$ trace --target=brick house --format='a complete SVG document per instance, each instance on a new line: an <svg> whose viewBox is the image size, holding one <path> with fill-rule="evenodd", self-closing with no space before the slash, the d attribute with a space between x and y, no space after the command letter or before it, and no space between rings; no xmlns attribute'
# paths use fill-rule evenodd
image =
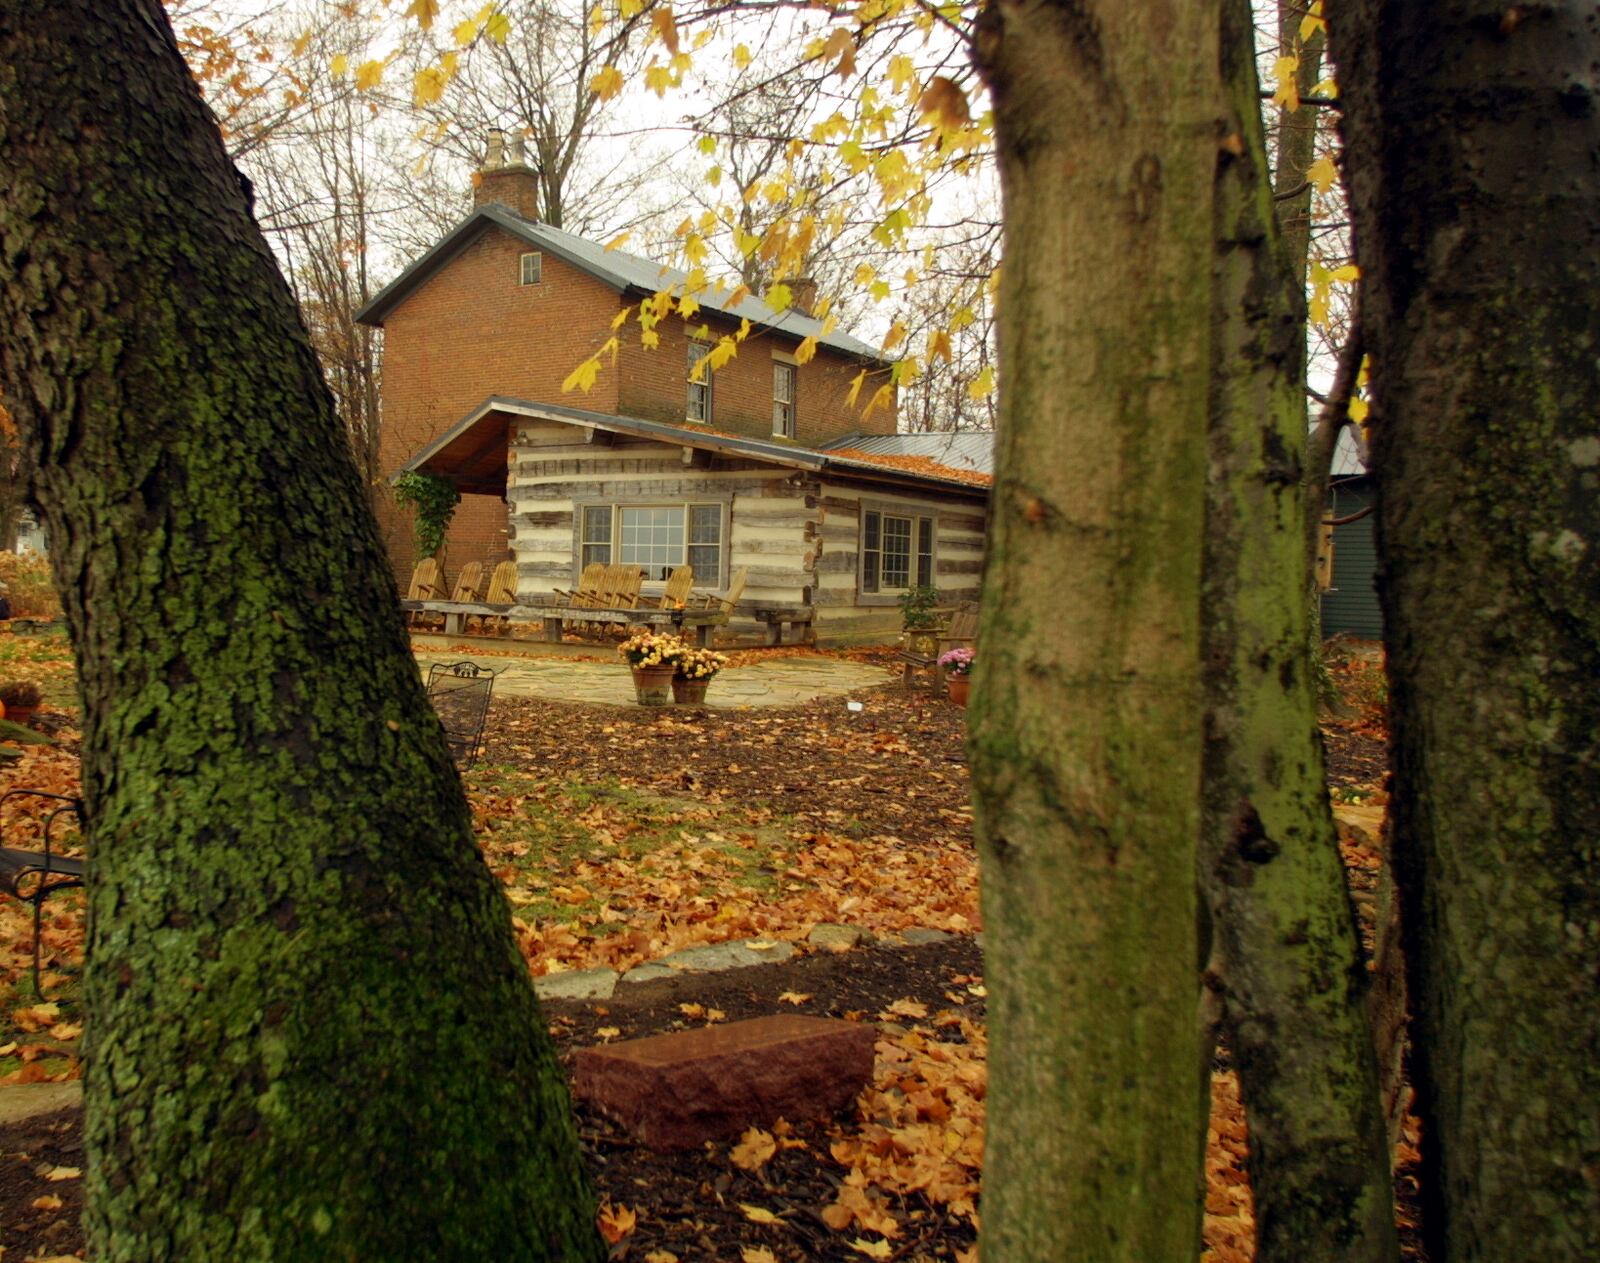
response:
<svg viewBox="0 0 1600 1263"><path fill-rule="evenodd" d="M384 328L382 464L393 475L409 468L449 478L463 494L445 546L448 573L469 561L517 563L519 601L532 605L556 588L571 588L586 561L637 562L652 582L686 560L695 567L697 588L724 588L737 568L746 572L746 589L732 631L750 630L757 610L802 607L823 640L873 637L896 626L898 594L913 583L935 582L951 602L975 595L980 574L989 477L984 470L899 449L892 406L865 417L848 399L854 379L866 370L865 400L890 369L874 348L810 317L800 304L779 314L752 296L703 295L691 320L672 314L658 324L659 347L645 348L632 323L616 333L618 346L589 392L562 393L563 379L609 341L617 314L684 279L681 273L538 223L536 174L491 146L491 165L479 174L473 212L357 313L358 320ZM408 515L393 507L379 513L396 572L403 580L415 565ZM750 322L736 356L713 374L691 369L723 335L734 335ZM802 365L795 354L805 338L816 338L816 354Z"/></svg>

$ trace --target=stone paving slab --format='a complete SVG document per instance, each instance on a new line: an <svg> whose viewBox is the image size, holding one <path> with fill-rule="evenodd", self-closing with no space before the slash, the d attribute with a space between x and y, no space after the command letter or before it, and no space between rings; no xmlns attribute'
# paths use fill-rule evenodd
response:
<svg viewBox="0 0 1600 1263"><path fill-rule="evenodd" d="M892 683L893 677L885 668L823 656L802 655L774 658L724 670L711 682L705 706L725 709L800 705L820 697L845 696ZM495 695L505 697L526 697L604 705L637 707L631 675L624 663L599 663L556 658L492 656L428 651L417 656L424 676L432 663L471 661L496 671Z"/></svg>
<svg viewBox="0 0 1600 1263"><path fill-rule="evenodd" d="M82 1084L78 1079L64 1082L17 1085L8 1085L0 1090L0 1124L10 1124L78 1105L82 1098Z"/></svg>

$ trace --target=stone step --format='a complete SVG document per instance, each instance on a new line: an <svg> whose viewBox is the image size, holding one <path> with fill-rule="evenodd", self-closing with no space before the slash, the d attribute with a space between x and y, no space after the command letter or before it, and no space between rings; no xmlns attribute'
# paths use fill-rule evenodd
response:
<svg viewBox="0 0 1600 1263"><path fill-rule="evenodd" d="M750 1126L825 1116L849 1105L871 1078L877 1032L874 1026L798 1015L778 1015L583 1049L574 1058L573 1094L622 1124L634 1137L653 1149L694 1148L708 1140L736 1136Z"/></svg>

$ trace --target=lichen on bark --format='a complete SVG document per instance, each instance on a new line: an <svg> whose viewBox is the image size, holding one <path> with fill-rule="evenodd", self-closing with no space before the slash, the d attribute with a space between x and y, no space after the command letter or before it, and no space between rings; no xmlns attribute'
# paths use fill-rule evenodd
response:
<svg viewBox="0 0 1600 1263"><path fill-rule="evenodd" d="M90 1245L99 1260L464 1258L595 1259L602 1257L563 1085L498 888L478 855L462 790L407 648L390 575L351 456L297 314L158 6L145 0L40 6L0 1L0 345L0 381L38 468L36 489L73 638L84 707L83 772L90 850L86 1087Z"/></svg>

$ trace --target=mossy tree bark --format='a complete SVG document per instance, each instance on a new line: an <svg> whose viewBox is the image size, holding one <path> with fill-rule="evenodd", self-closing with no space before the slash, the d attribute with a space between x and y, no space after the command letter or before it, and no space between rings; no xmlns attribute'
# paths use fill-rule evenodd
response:
<svg viewBox="0 0 1600 1263"><path fill-rule="evenodd" d="M351 454L291 299L249 214L245 195L154 0L74 0L48 6L2 0L0 19L0 379L38 467L37 492L73 637L85 709L83 759L92 859L86 976L89 1239L96 1259L600 1259L565 1093L500 893L474 847L467 806L402 633L392 582Z"/></svg>
<svg viewBox="0 0 1600 1263"><path fill-rule="evenodd" d="M1439 1263L1524 1258L1570 1262L1600 1257L1600 1004L1600 890L1594 870L1600 811L1600 441L1594 406L1600 394L1600 107L1594 75L1600 60L1600 21L1592 4L1569 0L1514 6L1480 0L1346 0L1330 30L1345 95L1351 200L1373 366L1373 454L1379 486L1378 542L1394 728L1392 824L1414 1011L1414 1077L1423 1118L1427 1228Z"/></svg>
<svg viewBox="0 0 1600 1263"><path fill-rule="evenodd" d="M1308 563L1303 530L1304 290L1280 236L1266 165L1248 0L1223 0L1222 76L1230 95L1229 141L1218 149L1209 476L1202 653L1207 700L1201 889L1210 909L1214 952L1207 976L1238 1071L1248 1118L1258 1257L1264 1263L1309 1259L1386 1260L1398 1257L1384 1128L1365 1006L1365 969L1327 800L1309 636Z"/></svg>
<svg viewBox="0 0 1600 1263"><path fill-rule="evenodd" d="M1000 344L1003 390L971 745L989 965L992 1032L983 1251L989 1263L1048 1260L1154 1262L1192 1259L1198 1241L1205 1082L1195 1050L1199 1017L1195 866L1201 755L1198 626L1209 346L1212 183L1221 114L1215 4L1002 0L984 12L977 53L994 94L1005 216Z"/></svg>

